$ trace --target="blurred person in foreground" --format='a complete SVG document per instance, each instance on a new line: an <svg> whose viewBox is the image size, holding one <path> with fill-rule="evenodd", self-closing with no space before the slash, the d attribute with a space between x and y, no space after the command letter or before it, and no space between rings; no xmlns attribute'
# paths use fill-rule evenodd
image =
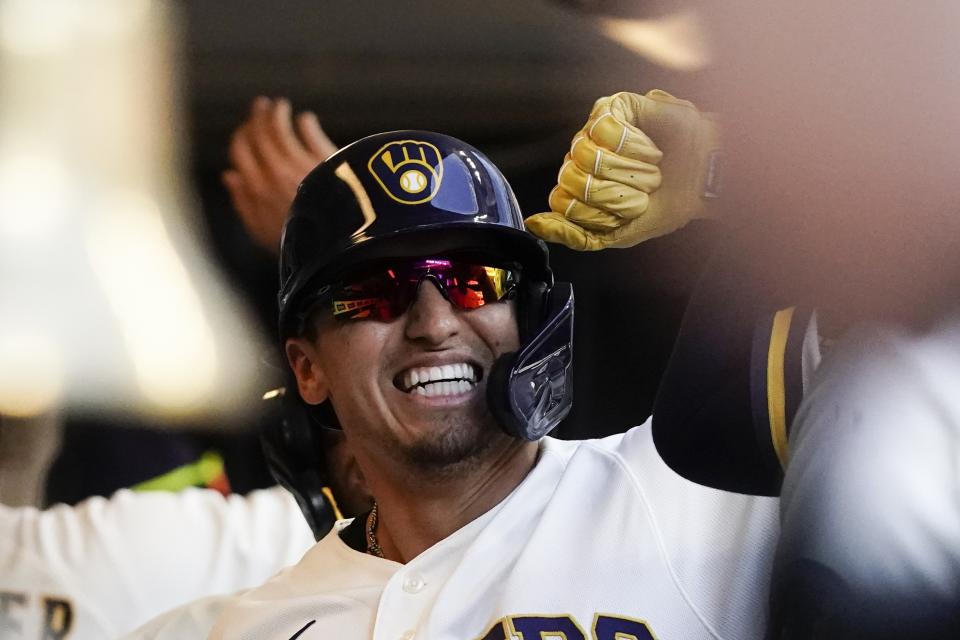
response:
<svg viewBox="0 0 960 640"><path fill-rule="evenodd" d="M300 419L294 413L275 409L282 397L268 404L263 421L264 446L276 477L286 486L252 492L246 496L224 496L213 490L188 489L178 492L121 490L106 498L90 498L74 506L57 505L45 510L0 506L0 638L33 638L95 640L118 637L173 606L205 597L206 613L195 607L194 614L215 617L219 610L220 596L256 585L294 561L332 526L335 519L361 512L369 507L366 489L339 434L328 434L317 450L299 452L314 466L306 478L296 467L275 464L272 455L285 446L282 422ZM300 117L297 138L312 147L297 146L311 168L322 161L334 150L311 113ZM250 235L260 243L264 236L254 225L256 212L243 205L236 208ZM232 155L242 164L243 152L235 142ZM255 105L253 115L264 112Z"/></svg>
<svg viewBox="0 0 960 640"><path fill-rule="evenodd" d="M725 116L723 217L731 232L694 298L654 410L659 449L673 469L709 486L766 494L780 494L783 531L773 583L770 638L954 638L960 628L960 516L956 501L960 452L960 242L960 185L954 173L960 159L960 78L953 65L959 54L960 9L953 3L855 2L781 5L743 1L703 7L719 52L710 101ZM812 331L827 348L822 367L796 367L806 397L799 402L784 391L791 327L777 322L793 317L795 306L817 307L821 322ZM601 223L606 238L629 226L629 217L612 215L605 196L598 193L592 204L603 215L571 220L577 206L557 207L547 220L555 239L575 247ZM773 316L765 334L780 334L780 348L755 351L757 313ZM771 389L770 362L779 366L779 393L753 399L756 355L763 355L759 386ZM641 96L630 96L620 115L642 131L649 125ZM702 169L707 154L694 143L704 128L691 127L688 167ZM706 409L736 399L731 419L717 422ZM604 148L609 167L630 154L616 144ZM595 163L582 165L583 174L597 174L604 163ZM695 171L677 178L696 184L703 175ZM576 193L589 202L591 179Z"/></svg>
<svg viewBox="0 0 960 640"><path fill-rule="evenodd" d="M960 628L960 512L957 502L960 437L960 183L955 175L960 158L960 79L954 62L960 55L960 7L954 2L818 2L758 9L754 3L739 2L711 14L721 55L717 77L718 108L729 116L731 219L744 221L743 248L754 252L781 289L798 300L811 300L849 326L843 345L825 359L821 374L799 412L785 452L786 468L781 504L784 529L775 576L771 638L954 638ZM742 28L750 15L756 27Z"/></svg>

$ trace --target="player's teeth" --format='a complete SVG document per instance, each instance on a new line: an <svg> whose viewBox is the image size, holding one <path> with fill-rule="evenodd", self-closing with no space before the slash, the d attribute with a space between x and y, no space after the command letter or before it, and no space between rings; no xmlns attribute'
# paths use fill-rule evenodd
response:
<svg viewBox="0 0 960 640"><path fill-rule="evenodd" d="M460 382L467 382L467 390L477 383L479 374L473 365L466 363L455 363L430 367L414 368L405 371L402 375L403 388L412 392L417 388L444 381L455 383L451 387L451 391L444 391L445 387L435 388L432 394L436 395L462 392Z"/></svg>
<svg viewBox="0 0 960 640"><path fill-rule="evenodd" d="M413 388L410 392L428 397L449 396L462 394L471 391L475 385L469 380L447 380L423 383Z"/></svg>

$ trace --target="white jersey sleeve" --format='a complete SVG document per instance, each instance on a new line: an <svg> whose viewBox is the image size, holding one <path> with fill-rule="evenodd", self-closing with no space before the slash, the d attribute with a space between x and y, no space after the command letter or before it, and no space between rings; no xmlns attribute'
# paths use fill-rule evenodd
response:
<svg viewBox="0 0 960 640"><path fill-rule="evenodd" d="M672 472L655 452L649 424L599 441L572 442L544 439L536 465L520 485L497 506L403 565L352 550L333 531L305 554L302 561L230 604L208 636L215 640L346 640L403 638L508 640L563 637L567 640L671 640L757 640L763 636L770 569L777 530L777 499L737 495L695 485Z"/></svg>
<svg viewBox="0 0 960 640"><path fill-rule="evenodd" d="M0 507L0 637L84 640L114 638L173 606L210 594L231 592L260 583L283 566L295 562L314 540L293 498L284 489L276 488L227 498L212 490L191 489L177 493L120 491L109 499L92 498L74 507L59 505L46 510Z"/></svg>

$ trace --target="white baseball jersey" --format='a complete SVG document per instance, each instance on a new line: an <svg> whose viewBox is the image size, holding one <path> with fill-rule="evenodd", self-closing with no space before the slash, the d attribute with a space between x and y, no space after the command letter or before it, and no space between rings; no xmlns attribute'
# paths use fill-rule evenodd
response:
<svg viewBox="0 0 960 640"><path fill-rule="evenodd" d="M350 549L334 531L308 552L301 562L236 600L219 619L209 637L217 640L418 639L445 640L538 638L672 640L749 640L763 637L772 552L778 531L776 499L742 496L710 489L688 482L667 468L654 450L649 423L625 434L594 441L567 442L545 438L534 470L499 505L404 565Z"/></svg>
<svg viewBox="0 0 960 640"><path fill-rule="evenodd" d="M258 584L284 566L297 561L314 540L294 499L282 488L225 498L215 491L191 489L179 493L119 491L111 499L92 498L73 508L61 505L46 510L0 507L0 640L37 639L101 640L114 638L173 606L213 593L225 593Z"/></svg>

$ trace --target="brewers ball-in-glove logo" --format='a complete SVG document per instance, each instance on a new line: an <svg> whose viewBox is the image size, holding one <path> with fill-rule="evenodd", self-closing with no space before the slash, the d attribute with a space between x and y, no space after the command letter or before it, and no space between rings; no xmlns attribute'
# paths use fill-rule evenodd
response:
<svg viewBox="0 0 960 640"><path fill-rule="evenodd" d="M368 163L368 168L384 190L390 197L398 202L411 205L423 203L432 199L439 189L443 173L442 157L437 147L427 142L415 140L402 140L392 142L385 145L373 155Z"/></svg>

